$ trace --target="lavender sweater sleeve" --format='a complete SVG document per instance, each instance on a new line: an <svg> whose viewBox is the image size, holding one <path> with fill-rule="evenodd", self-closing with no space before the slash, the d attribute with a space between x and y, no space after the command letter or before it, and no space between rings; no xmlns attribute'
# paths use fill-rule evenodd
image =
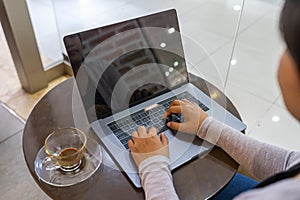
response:
<svg viewBox="0 0 300 200"><path fill-rule="evenodd" d="M296 152L287 150L268 144L259 141L249 137L235 130L228 126L209 117L204 122L198 132L198 136L202 138L205 137L206 140L213 143L220 147L242 166L247 169L248 169L250 173L260 179L264 179L276 173L286 170L295 164L300 162L300 152Z"/></svg>
<svg viewBox="0 0 300 200"><path fill-rule="evenodd" d="M208 141L215 144L220 147L225 151L240 164L247 169L255 176L261 179L268 177L278 172L283 171L300 162L300 153L283 149L275 146L260 142L245 135L209 117L204 121L197 134L200 138L204 138ZM171 173L166 165L169 162L162 156L156 156L144 160L140 165L139 170L142 183L146 195L146 199L178 199L172 181ZM260 189L251 190L248 192L244 193L236 198L237 200L244 199L265 199L269 197L275 197L286 196L288 190L290 197L297 197L299 193L300 181L294 181L294 179L289 180L289 179ZM297 183L297 186L291 186L290 182ZM278 188L282 188L279 191Z"/></svg>
<svg viewBox="0 0 300 200"><path fill-rule="evenodd" d="M172 180L172 176L168 167L169 165L169 160L167 157L163 156L153 156L141 162L139 166L139 173L145 193L146 199L157 200L177 200L178 198L174 188Z"/></svg>

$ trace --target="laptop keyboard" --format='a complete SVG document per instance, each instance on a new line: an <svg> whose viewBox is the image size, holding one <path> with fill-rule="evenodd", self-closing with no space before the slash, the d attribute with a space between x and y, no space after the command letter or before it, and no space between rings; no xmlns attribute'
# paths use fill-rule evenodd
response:
<svg viewBox="0 0 300 200"><path fill-rule="evenodd" d="M160 105L146 111L142 110L134 113L129 116L120 119L114 122L108 124L109 127L127 150L128 148L128 142L131 138L131 132L136 131L139 126L144 126L147 128L154 127L158 129L159 133L164 131L168 129L165 124L165 120L162 118L165 112L165 110L169 108L169 106L174 100L179 99L179 100L186 99L190 101L198 104L205 112L210 109L202 103L193 96L187 92L185 92L170 98L157 104Z"/></svg>

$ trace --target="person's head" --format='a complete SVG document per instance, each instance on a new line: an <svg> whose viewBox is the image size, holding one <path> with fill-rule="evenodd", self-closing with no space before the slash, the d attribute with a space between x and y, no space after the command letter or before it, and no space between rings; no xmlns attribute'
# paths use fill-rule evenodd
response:
<svg viewBox="0 0 300 200"><path fill-rule="evenodd" d="M280 29L283 37L286 43L287 49L282 56L279 66L278 73L278 79L279 83L282 93L285 104L290 113L296 118L300 121L300 0L286 0L283 8L281 13L280 24Z"/></svg>

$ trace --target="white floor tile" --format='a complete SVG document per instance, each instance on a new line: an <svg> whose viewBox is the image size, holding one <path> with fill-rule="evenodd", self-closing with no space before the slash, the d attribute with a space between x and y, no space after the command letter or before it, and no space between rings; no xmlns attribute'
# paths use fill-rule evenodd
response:
<svg viewBox="0 0 300 200"><path fill-rule="evenodd" d="M221 90L225 89L224 88L224 84L229 64L230 57L232 50L232 42L229 42L228 44L218 49L210 55L203 59L198 62L197 61L193 67L189 66L188 70L195 74L200 76L211 83L218 87Z"/></svg>
<svg viewBox="0 0 300 200"><path fill-rule="evenodd" d="M279 1L275 0L245 0L245 3L242 17L241 22L240 32L244 31L246 29L250 26L256 23L259 19L268 14L271 13L276 9L280 8L282 4L282 1L280 0Z"/></svg>
<svg viewBox="0 0 300 200"><path fill-rule="evenodd" d="M228 83L238 86L255 95L265 99L272 102L279 96L280 92L279 87L277 83L277 70L279 55L277 58L272 55L268 55L268 53L264 53L256 50L250 47L239 44L235 47L235 52L233 58L236 62L236 65L231 65L229 74ZM272 51L266 47L265 51Z"/></svg>
<svg viewBox="0 0 300 200"><path fill-rule="evenodd" d="M286 108L282 95L280 95L276 101L275 104L278 106L282 107L283 109L287 109Z"/></svg>
<svg viewBox="0 0 300 200"><path fill-rule="evenodd" d="M299 140L300 138L299 128L300 128L299 122L295 119L284 109L279 106L274 105L266 114L260 122L256 126L250 134L250 136L259 140L272 144L285 148L296 150L300 150ZM279 122L273 122L277 120Z"/></svg>
<svg viewBox="0 0 300 200"><path fill-rule="evenodd" d="M204 75L215 74L215 70L219 70L218 69L219 66L214 66L215 58L215 54L211 54L217 50L212 50L216 48L216 49L221 48L217 46L222 46L223 41L219 43L217 42L219 41L214 41L212 37L208 35L204 36L201 40L205 40L204 38L205 36L207 40L204 42L209 45L208 46L210 45L210 49L205 48L204 44L202 42L202 44L197 41L193 38L189 37L184 36L182 37L184 50L186 60L194 69L198 71L196 74L200 75L200 74ZM229 49L225 49L230 51L230 52L221 52L223 53L222 58L227 56L227 59L229 59L228 55L229 56L231 52L232 51ZM188 67L189 71L192 67ZM211 41L211 44L208 43Z"/></svg>
<svg viewBox="0 0 300 200"><path fill-rule="evenodd" d="M246 132L247 134L251 133L251 132L260 119L261 119L271 106L271 102L266 101L248 92L243 89L233 85L228 85L227 89L226 89L225 93L230 100L231 100L238 110L241 116L243 121L247 126Z"/></svg>
<svg viewBox="0 0 300 200"><path fill-rule="evenodd" d="M278 58L282 52L285 46L280 33L279 28L279 24L280 8L276 7L272 9L272 12L267 13L264 17L260 18L256 23L241 31L238 37L238 44L242 44L248 47L264 53L275 58Z"/></svg>
<svg viewBox="0 0 300 200"><path fill-rule="evenodd" d="M105 13L105 16L101 15L98 15L98 18L94 18L95 20L95 24L97 24L97 26L105 25L127 20L132 19L137 17L146 15L152 13L145 9L141 8L134 4L126 3L128 4L125 4L110 10Z"/></svg>
<svg viewBox="0 0 300 200"><path fill-rule="evenodd" d="M198 27L193 25L193 23L188 22L193 20L191 19L185 18L184 22L180 17L179 20L181 30L181 34L185 37L187 37L195 41L196 44L202 49L206 51L210 54L222 46L226 43L230 41L227 37L204 30L202 30Z"/></svg>
<svg viewBox="0 0 300 200"><path fill-rule="evenodd" d="M157 0L133 0L128 3L130 4L138 6L140 8L145 9L151 12L155 12L172 8L177 10L179 16L183 15L191 10L195 8L200 8L204 1L205 2L209 0L184 0L186 1L178 0L163 0L165 1Z"/></svg>
<svg viewBox="0 0 300 200"><path fill-rule="evenodd" d="M84 19L82 18L89 19L90 19L91 22L96 16L105 16L106 12L109 11L113 10L122 6L126 4L129 1L123 0L109 0L111 1L103 0L83 0L85 1L79 0L63 0L65 1L57 0L53 0L54 7L56 12L59 13L68 13L69 15L74 17Z"/></svg>
<svg viewBox="0 0 300 200"><path fill-rule="evenodd" d="M208 23L207 21L211 20L213 22L211 18L213 18L213 14L205 17L201 16L206 14L202 12L207 12L207 9L210 9L210 13L213 10L209 8L214 5L218 5L221 10L221 4L213 1L207 1L203 3L202 2L201 6L193 8L190 12L179 16L179 20L182 36L188 38L190 42L193 41L195 43L188 48L185 46L184 50L187 57L188 62L192 63L193 65L198 67L197 65L207 57L230 41L228 37L223 34L217 33L205 28L201 25ZM207 62L210 62L209 58ZM230 49L229 56L231 52Z"/></svg>
<svg viewBox="0 0 300 200"><path fill-rule="evenodd" d="M233 38L237 25L239 15L239 11L234 11L231 6L230 8L227 4L228 1L210 0L201 5L201 6L193 9L189 12L185 14L181 17L182 22L186 23L188 27L192 27L196 29L203 30L227 37L231 40ZM242 0L236 0L237 4L241 5Z"/></svg>

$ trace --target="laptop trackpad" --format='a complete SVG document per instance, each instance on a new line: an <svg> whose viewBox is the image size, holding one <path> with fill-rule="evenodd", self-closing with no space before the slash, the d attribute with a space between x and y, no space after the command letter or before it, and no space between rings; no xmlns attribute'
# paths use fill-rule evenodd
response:
<svg viewBox="0 0 300 200"><path fill-rule="evenodd" d="M168 138L169 142L170 160L170 166L171 170L172 170L202 153L203 153L208 149L204 147L203 147L200 139L198 139L196 135L194 135L183 133L178 132L175 134L171 132L173 131L168 130L164 132Z"/></svg>

